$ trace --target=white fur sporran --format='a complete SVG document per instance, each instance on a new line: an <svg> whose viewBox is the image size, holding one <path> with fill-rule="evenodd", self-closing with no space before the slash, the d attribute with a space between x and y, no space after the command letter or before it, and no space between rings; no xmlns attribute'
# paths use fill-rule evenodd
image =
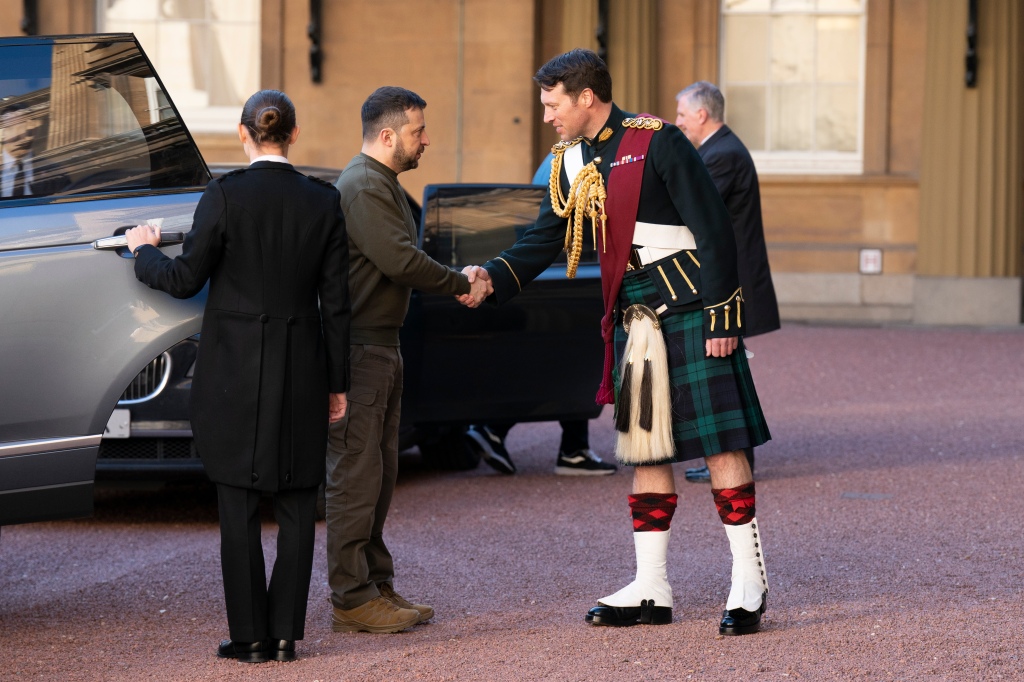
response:
<svg viewBox="0 0 1024 682"><path fill-rule="evenodd" d="M619 432L616 448L616 456L619 462L629 465L659 462L673 458L674 444L672 434L671 401L667 352L659 318L653 310L641 304L633 304L626 309L623 323L628 336L620 372L620 388L616 406L616 428Z"/></svg>

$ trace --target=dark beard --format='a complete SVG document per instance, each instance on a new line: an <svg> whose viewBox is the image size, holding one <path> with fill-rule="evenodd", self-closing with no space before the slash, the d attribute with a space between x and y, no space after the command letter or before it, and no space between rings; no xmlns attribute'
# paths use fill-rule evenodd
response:
<svg viewBox="0 0 1024 682"><path fill-rule="evenodd" d="M418 168L418 160L415 153L409 154L403 145L400 139L398 139L394 155L393 162L394 166L399 169L398 173L413 169Z"/></svg>

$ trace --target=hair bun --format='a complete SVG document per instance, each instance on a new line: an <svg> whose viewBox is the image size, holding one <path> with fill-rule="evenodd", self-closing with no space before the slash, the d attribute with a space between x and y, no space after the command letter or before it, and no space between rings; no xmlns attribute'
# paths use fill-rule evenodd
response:
<svg viewBox="0 0 1024 682"><path fill-rule="evenodd" d="M270 105L263 108L257 113L257 124L260 130L268 133L273 134L282 117L280 110L275 106Z"/></svg>
<svg viewBox="0 0 1024 682"><path fill-rule="evenodd" d="M256 144L261 145L268 143L279 144L287 141L295 127L295 107L284 93L274 90L264 90L256 93L248 99L242 111L241 122L248 127Z"/></svg>

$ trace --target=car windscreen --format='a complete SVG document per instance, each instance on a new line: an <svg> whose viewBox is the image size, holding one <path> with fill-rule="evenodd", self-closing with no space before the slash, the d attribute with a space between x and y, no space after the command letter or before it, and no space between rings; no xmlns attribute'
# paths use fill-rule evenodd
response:
<svg viewBox="0 0 1024 682"><path fill-rule="evenodd" d="M73 197L116 192L191 189L205 186L209 180L207 168L138 44L131 35L57 39L0 39L0 155L2 159L0 201L47 197Z"/></svg>

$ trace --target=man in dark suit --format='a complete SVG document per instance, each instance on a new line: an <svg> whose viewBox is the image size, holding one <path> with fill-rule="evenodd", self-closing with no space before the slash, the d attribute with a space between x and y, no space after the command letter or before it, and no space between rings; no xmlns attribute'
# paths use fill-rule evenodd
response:
<svg viewBox="0 0 1024 682"><path fill-rule="evenodd" d="M745 145L724 123L724 97L716 85L700 80L677 93L677 111L676 124L696 148L711 176L729 212L736 239L739 281L743 291L746 319L743 335L744 339L780 328L778 308L767 256L761 212L758 177L753 161ZM686 470L686 479L692 482L710 481L709 471L705 466ZM753 448L748 448L746 454L752 470L754 466Z"/></svg>

